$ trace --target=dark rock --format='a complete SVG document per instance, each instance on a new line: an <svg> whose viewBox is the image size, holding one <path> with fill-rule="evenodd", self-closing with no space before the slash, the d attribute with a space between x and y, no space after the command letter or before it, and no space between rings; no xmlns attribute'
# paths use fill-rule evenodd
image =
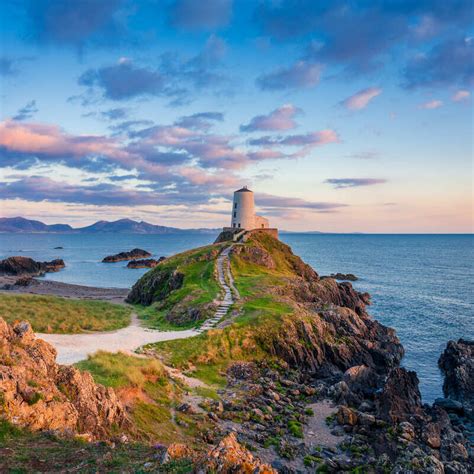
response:
<svg viewBox="0 0 474 474"><path fill-rule="evenodd" d="M132 260L127 264L127 268L137 269L140 268L153 268L157 266L161 261L165 260L165 257L160 257L158 260L154 259L146 259Z"/></svg>
<svg viewBox="0 0 474 474"><path fill-rule="evenodd" d="M338 280L353 281L357 281L358 279L358 277L353 274L349 273L347 274L339 273L335 273L337 274L331 274L330 277L331 278Z"/></svg>
<svg viewBox="0 0 474 474"><path fill-rule="evenodd" d="M160 301L164 299L173 291L181 287L184 280L184 274L177 271L168 269L161 271L157 271L158 267L155 271L149 272L136 283L133 287L127 298L127 303L149 305L156 301Z"/></svg>
<svg viewBox="0 0 474 474"><path fill-rule="evenodd" d="M48 272L55 272L65 267L65 262L61 259L56 259L49 262L38 262L28 257L14 256L0 261L0 274L13 275L23 275L40 276Z"/></svg>
<svg viewBox="0 0 474 474"><path fill-rule="evenodd" d="M415 372L407 370L403 368L396 368L391 370L386 381L382 391L377 397L376 403L378 415L383 419L390 422L397 423L409 420L414 415L421 413L422 409L421 399L421 395L418 387L419 381Z"/></svg>
<svg viewBox="0 0 474 474"><path fill-rule="evenodd" d="M438 361L439 366L443 372L445 377L443 386L443 390L445 397L458 401L470 407L474 407L474 341L459 339L457 342L453 341L449 341L445 350Z"/></svg>
<svg viewBox="0 0 474 474"><path fill-rule="evenodd" d="M127 252L121 252L117 254L105 257L101 262L108 263L112 263L122 261L141 259L148 258L146 257L151 257L152 254L146 251L141 249L136 248L132 250Z"/></svg>
<svg viewBox="0 0 474 474"><path fill-rule="evenodd" d="M24 276L26 277L21 277L16 280L14 284L15 286L26 287L31 285L35 281L32 277L28 276Z"/></svg>
<svg viewBox="0 0 474 474"><path fill-rule="evenodd" d="M434 405L439 407L443 409L449 413L455 413L457 414L462 415L464 411L462 403L458 402L458 401L447 398L437 398L434 403Z"/></svg>

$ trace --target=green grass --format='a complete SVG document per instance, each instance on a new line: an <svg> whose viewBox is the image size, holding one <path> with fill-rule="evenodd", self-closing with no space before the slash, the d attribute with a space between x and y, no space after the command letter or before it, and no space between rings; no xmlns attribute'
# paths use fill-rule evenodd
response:
<svg viewBox="0 0 474 474"><path fill-rule="evenodd" d="M183 370L192 368L191 375L211 385L220 386L225 383L225 370L232 361L245 360L271 359L268 349L271 337L283 323L283 319L294 314L294 308L289 301L280 299L276 293L275 288L287 284L288 278L293 275L291 265L294 257L283 244L265 236L258 236L256 240L250 239L245 246L258 246L270 252L277 265L272 270L244 259L245 255L231 255L231 267L235 284L242 298L237 306L241 313L233 320L233 324L223 329L212 330L193 338L156 343L149 346L168 364ZM289 264L284 258L290 258Z"/></svg>
<svg viewBox="0 0 474 474"><path fill-rule="evenodd" d="M112 353L101 351L76 364L79 369L89 371L93 376L96 382L114 389L128 387L135 387L144 389L148 381L151 380L162 385L166 383L167 378L162 364L157 360L134 357L121 353Z"/></svg>
<svg viewBox="0 0 474 474"><path fill-rule="evenodd" d="M62 298L53 296L0 294L0 315L8 322L19 320L28 320L35 332L67 334L72 334L90 331L109 331L125 327L130 324L131 307L98 301L77 300Z"/></svg>
<svg viewBox="0 0 474 474"><path fill-rule="evenodd" d="M133 305L133 307L138 316L143 322L146 327L163 331L170 331L190 329L196 327L196 322L189 321L189 322L177 325L171 322L166 319L167 310L159 308L156 303L149 306L137 305Z"/></svg>
<svg viewBox="0 0 474 474"><path fill-rule="evenodd" d="M175 255L167 259L152 270L146 273L136 284L145 292L148 287L154 289L154 303L148 307L137 305L135 307L139 316L148 327L163 330L187 329L197 326L213 312L213 301L217 299L221 290L215 276L215 266L216 258L222 247L221 245L210 245ZM168 285L175 271L185 275L181 287L169 292ZM200 313L199 320L190 320L189 311L198 309ZM156 289L154 282L158 277L162 283Z"/></svg>
<svg viewBox="0 0 474 474"><path fill-rule="evenodd" d="M85 360L76 364L79 369L89 371L96 382L115 389L118 396L127 406L133 426L128 430L132 438L168 444L174 442L185 442L196 447L203 441L199 435L201 430L209 428L209 419L203 414L187 414L175 412L173 409L181 403L184 390L182 383L168 378L162 363L156 359L135 357L120 353L99 352ZM208 396L213 393L209 389ZM176 422L179 416L180 423Z"/></svg>
<svg viewBox="0 0 474 474"><path fill-rule="evenodd" d="M97 472L124 473L154 472L158 473L167 472L179 473L192 472L192 465L187 459L166 467L162 467L156 457L156 449L146 444L139 443L117 444L112 448L105 443L85 443L81 440L73 438L60 438L51 433L33 433L0 419L0 472L16 474L38 472L77 472L93 474ZM142 466L148 462L152 464L152 468L145 470Z"/></svg>

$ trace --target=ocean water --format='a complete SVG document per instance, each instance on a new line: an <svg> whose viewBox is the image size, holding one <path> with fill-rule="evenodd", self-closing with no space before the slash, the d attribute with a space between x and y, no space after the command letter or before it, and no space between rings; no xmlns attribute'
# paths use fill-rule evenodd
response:
<svg viewBox="0 0 474 474"><path fill-rule="evenodd" d="M441 395L442 378L437 366L437 360L449 339L474 338L474 235L366 235L282 234L281 239L290 245L295 253L311 264L321 276L336 272L354 273L361 279L353 284L359 291L369 291L373 303L369 310L370 314L384 324L395 328L406 350L403 366L418 372L424 402L431 402ZM46 275L47 279L94 286L128 288L144 273L146 269L126 269L126 262L107 264L100 263L104 256L138 247L150 251L156 256L168 256L181 251L210 243L214 236L202 234L147 235L125 234L104 235L33 234L0 234L0 258L15 255L26 255L38 260L64 259L67 267L59 272ZM53 249L62 245L63 250Z"/></svg>

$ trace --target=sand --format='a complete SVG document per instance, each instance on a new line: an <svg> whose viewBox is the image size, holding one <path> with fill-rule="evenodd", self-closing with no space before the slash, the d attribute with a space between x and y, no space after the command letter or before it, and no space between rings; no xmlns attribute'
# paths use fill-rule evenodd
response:
<svg viewBox="0 0 474 474"><path fill-rule="evenodd" d="M52 334L36 333L37 337L42 339L53 345L57 351L57 362L61 364L70 365L85 359L90 355L100 350L111 352L115 352L119 351L131 354L138 348L146 344L163 341L193 337L199 334L194 330L170 331L162 331L145 328L141 326L137 316L133 313L131 323L128 327L114 331L93 334L89 333L85 334Z"/></svg>

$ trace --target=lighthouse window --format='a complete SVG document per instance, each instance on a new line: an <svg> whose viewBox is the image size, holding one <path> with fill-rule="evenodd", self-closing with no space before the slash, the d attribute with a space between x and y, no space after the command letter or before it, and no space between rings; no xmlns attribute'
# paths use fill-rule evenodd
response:
<svg viewBox="0 0 474 474"><path fill-rule="evenodd" d="M241 223L238 223L238 227L240 228L241 227Z"/></svg>
<svg viewBox="0 0 474 474"><path fill-rule="evenodd" d="M236 218L236 212L234 212L234 218Z"/></svg>
<svg viewBox="0 0 474 474"><path fill-rule="evenodd" d="M234 203L234 209L238 208L237 207L237 203Z"/></svg>

